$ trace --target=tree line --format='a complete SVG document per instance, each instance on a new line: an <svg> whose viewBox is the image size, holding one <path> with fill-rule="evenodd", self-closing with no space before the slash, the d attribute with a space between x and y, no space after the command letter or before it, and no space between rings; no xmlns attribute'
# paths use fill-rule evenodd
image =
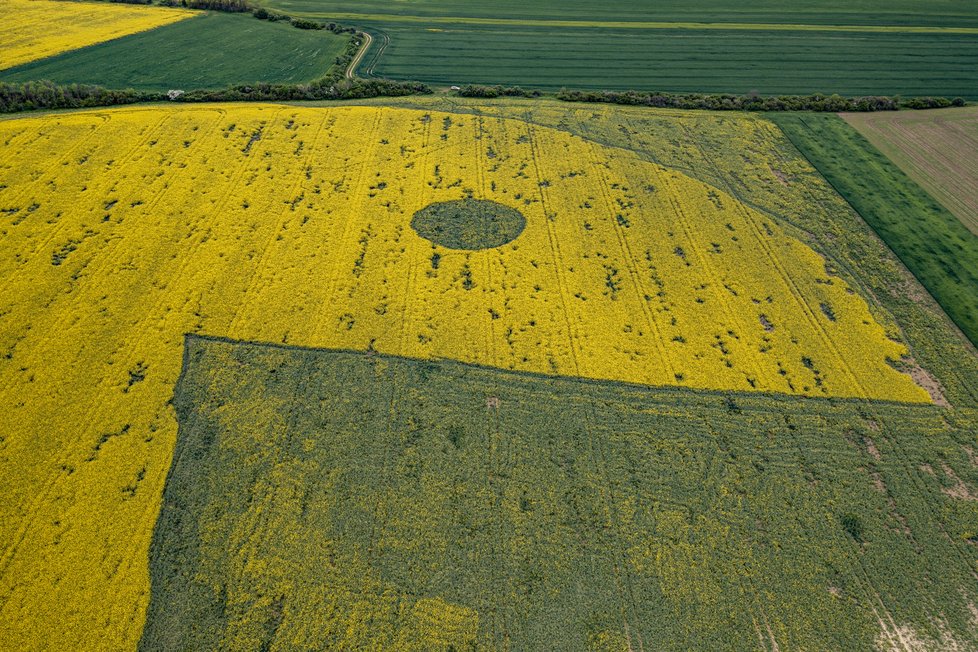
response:
<svg viewBox="0 0 978 652"><path fill-rule="evenodd" d="M185 102L278 101L314 101L356 99L386 96L390 97L429 94L433 91L426 84L415 82L401 82L384 79L338 79L324 78L308 84L243 84L217 90L193 90L172 98L172 101ZM81 84L59 85L49 81L32 81L21 83L0 83L0 114L37 110L88 108L151 102L161 102L170 100L166 92L152 92L129 89L113 90L98 86Z"/></svg>
<svg viewBox="0 0 978 652"><path fill-rule="evenodd" d="M432 94L432 88L425 83L374 78L344 79L344 72L359 46L355 38L347 51L336 59L336 65L330 74L312 82L300 84L241 84L221 89L191 90L172 98L163 92L140 91L131 89L115 90L93 85L79 84L59 85L48 80L19 83L0 83L0 113L48 109L83 108L170 100L182 102L253 101L319 101ZM962 98L926 97L901 98L896 96L844 97L837 95L780 96L680 94L598 91L572 91L564 89L555 95L558 100L573 102L605 103L662 108L752 111L771 111L856 112L943 108L967 104ZM515 87L466 85L457 92L462 97L485 98L512 97L535 98L546 97L539 91Z"/></svg>
<svg viewBox="0 0 978 652"><path fill-rule="evenodd" d="M966 105L963 98L927 97L902 98L898 96L879 96L845 97L836 94L830 95L820 94L800 95L763 96L756 94L707 94L693 93L679 94L655 92L623 91L587 91L562 89L555 95L558 100L573 102L605 103L662 108L751 111L867 112L906 109L931 109Z"/></svg>

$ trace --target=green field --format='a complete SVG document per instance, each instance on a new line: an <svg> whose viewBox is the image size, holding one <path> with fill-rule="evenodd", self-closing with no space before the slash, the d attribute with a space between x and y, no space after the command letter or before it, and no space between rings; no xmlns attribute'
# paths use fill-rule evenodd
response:
<svg viewBox="0 0 978 652"><path fill-rule="evenodd" d="M780 0L760 0L746 3L729 0L708 0L692 3L687 0L662 0L652 3L641 0L615 0L599 3L588 0L568 0L558 3L547 0L496 0L491 3L475 3L464 0L423 0L408 3L385 0L268 0L265 4L295 13L345 15L387 15L401 17L501 18L515 20L636 21L697 22L796 23L834 25L850 24L883 25L978 26L978 11L971 0L939 0L922 3L917 0L803 0L787 3Z"/></svg>
<svg viewBox="0 0 978 652"><path fill-rule="evenodd" d="M978 106L936 110L841 114L843 118L959 219L970 230L978 236L978 160L974 155L978 148Z"/></svg>
<svg viewBox="0 0 978 652"><path fill-rule="evenodd" d="M47 79L62 84L79 83L95 84L115 89L131 88L156 91L175 89L221 88L234 84L261 82L297 83L310 81L324 75L347 46L348 38L328 31L311 31L295 29L287 24L255 20L249 15L207 13L197 17L153 30L132 35L6 70L0 73L0 81L13 82Z"/></svg>
<svg viewBox="0 0 978 652"><path fill-rule="evenodd" d="M797 32L738 30L561 28L465 25L439 26L437 33L418 26L394 23L365 23L378 37L377 42L390 41L381 54L376 48L361 71L395 79L419 79L433 84L496 83L540 88L631 89L677 92L716 92L778 94L838 93L848 95L939 95L978 98L978 36L971 34L942 35L936 34Z"/></svg>
<svg viewBox="0 0 978 652"><path fill-rule="evenodd" d="M680 92L717 92L779 94L838 93L848 95L943 95L978 99L978 6L964 2L929 3L923 8L910 3L811 1L803 3L752 3L749 11L739 3L713 1L692 6L672 0L649 7L647 3L629 0L606 3L576 2L557 5L539 0L484 4L463 3L459 0L435 0L395 5L377 0L357 3L340 0L271 0L266 4L286 11L363 26L374 34L376 43L360 68L362 74L423 81L442 85L476 83L520 85L537 88L626 89Z"/></svg>
<svg viewBox="0 0 978 652"><path fill-rule="evenodd" d="M175 403L181 428L151 551L152 595L141 649L222 649L577 650L729 650L768 649L875 650L903 638L935 646L950 641L967 650L978 643L965 596L973 588L973 541L978 540L978 503L952 496L960 481L978 482L978 470L965 451L978 424L978 412L881 404L668 390L513 373L450 362L419 361L352 352L292 348L189 336Z"/></svg>
<svg viewBox="0 0 978 652"><path fill-rule="evenodd" d="M964 225L842 119L833 115L777 115L772 117L800 150L879 235L941 305L954 322L974 343L978 343L978 239Z"/></svg>

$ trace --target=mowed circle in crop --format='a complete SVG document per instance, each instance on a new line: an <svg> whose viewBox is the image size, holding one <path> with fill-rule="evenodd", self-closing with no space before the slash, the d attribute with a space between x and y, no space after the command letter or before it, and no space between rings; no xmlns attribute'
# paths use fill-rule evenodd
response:
<svg viewBox="0 0 978 652"><path fill-rule="evenodd" d="M526 219L520 211L494 201L467 198L463 199L433 203L416 212L410 224L418 235L438 245L455 250L478 250L499 247L516 239L523 231L526 225Z"/></svg>

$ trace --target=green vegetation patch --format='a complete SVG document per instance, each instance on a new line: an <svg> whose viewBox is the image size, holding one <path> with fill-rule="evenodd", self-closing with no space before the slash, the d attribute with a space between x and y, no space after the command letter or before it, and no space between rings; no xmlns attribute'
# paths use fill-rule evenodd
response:
<svg viewBox="0 0 978 652"><path fill-rule="evenodd" d="M970 34L861 33L857 32L615 28L558 26L486 25L465 23L421 25L373 19L360 23L374 31L376 43L360 71L394 79L415 79L434 84L484 83L523 86L552 90L567 88L682 92L786 94L837 93L848 95L937 95L978 99L978 39Z"/></svg>
<svg viewBox="0 0 978 652"><path fill-rule="evenodd" d="M95 84L114 89L130 88L153 91L223 88L229 85L260 82L273 83L296 83L307 82L325 75L344 52L349 41L348 35L337 35L327 30L299 30L287 24L257 20L249 15L221 13L207 13L194 18L6 70L0 73L0 81L19 82L44 79L64 84L80 83Z"/></svg>
<svg viewBox="0 0 978 652"><path fill-rule="evenodd" d="M526 225L526 220L522 213L516 209L493 201L467 198L460 200L433 203L416 212L410 224L417 234L434 243L451 249L476 250L498 247L510 242L522 233Z"/></svg>
<svg viewBox="0 0 978 652"><path fill-rule="evenodd" d="M963 650L978 644L967 605L978 597L973 571L978 554L978 503L966 497L978 483L978 471L965 450L978 423L978 412L930 407L668 390L513 373L451 362L410 360L374 354L292 348L190 336L174 401L179 421L178 440L150 553L152 592L141 649L293 649L746 650L763 644L782 649L875 650L882 633L898 627L925 642L955 640Z"/></svg>
<svg viewBox="0 0 978 652"><path fill-rule="evenodd" d="M487 4L461 0L416 0L392 3L388 0L268 0L269 4L287 12L367 27L376 39L360 72L445 85L484 84L518 85L549 90L567 88L680 92L787 94L836 93L848 95L937 95L978 99L978 39L967 33L914 33L915 28L966 29L978 28L978 5L971 0L940 0L926 3L910 0L816 0L737 3L726 0L683 1L615 0L599 3L588 0L496 0ZM839 31L860 26L880 31Z"/></svg>
<svg viewBox="0 0 978 652"><path fill-rule="evenodd" d="M978 237L842 119L833 115L779 115L772 117L794 144L866 221L919 280L973 344L978 344Z"/></svg>
<svg viewBox="0 0 978 652"><path fill-rule="evenodd" d="M687 0L610 0L598 3L591 0L564 0L558 4L550 0L495 0L490 3L475 3L468 0L417 0L393 3L388 0L268 0L268 5L278 7L290 13L317 13L336 16L370 16L383 15L409 19L417 17L450 17L462 22L467 19L502 18L518 21L558 19L585 22L636 22L640 21L765 23L784 24L978 26L978 10L972 0L932 0L924 4L917 0L797 0L787 3L782 0L753 0L749 3L738 3L727 0L702 0L692 3Z"/></svg>

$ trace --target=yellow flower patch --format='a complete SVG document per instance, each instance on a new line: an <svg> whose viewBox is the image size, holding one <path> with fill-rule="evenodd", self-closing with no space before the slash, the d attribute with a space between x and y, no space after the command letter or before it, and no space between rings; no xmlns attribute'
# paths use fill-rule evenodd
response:
<svg viewBox="0 0 978 652"><path fill-rule="evenodd" d="M0 15L5 16L0 28L0 70L12 67L72 50L158 27L192 17L196 13L184 10L121 4L72 2L52 0L0 0Z"/></svg>
<svg viewBox="0 0 978 652"><path fill-rule="evenodd" d="M887 362L906 353L872 317L863 298L826 271L823 259L767 217L715 188L627 152L517 120L373 107L306 108L244 105L93 111L0 121L0 430L5 438L0 531L0 618L10 647L31 649L46 623L60 623L43 638L52 647L77 648L97 622L105 647L132 647L138 639L148 597L147 550L176 436L176 421L169 403L180 368L184 333L192 332L296 345L370 350L421 358L447 358L522 371L691 388L927 402L927 394ZM497 247L471 251L438 246L411 230L412 215L433 203L469 198L489 200L520 211L527 223L516 239ZM469 615L428 604L418 623L449 621L462 640L471 628Z"/></svg>

